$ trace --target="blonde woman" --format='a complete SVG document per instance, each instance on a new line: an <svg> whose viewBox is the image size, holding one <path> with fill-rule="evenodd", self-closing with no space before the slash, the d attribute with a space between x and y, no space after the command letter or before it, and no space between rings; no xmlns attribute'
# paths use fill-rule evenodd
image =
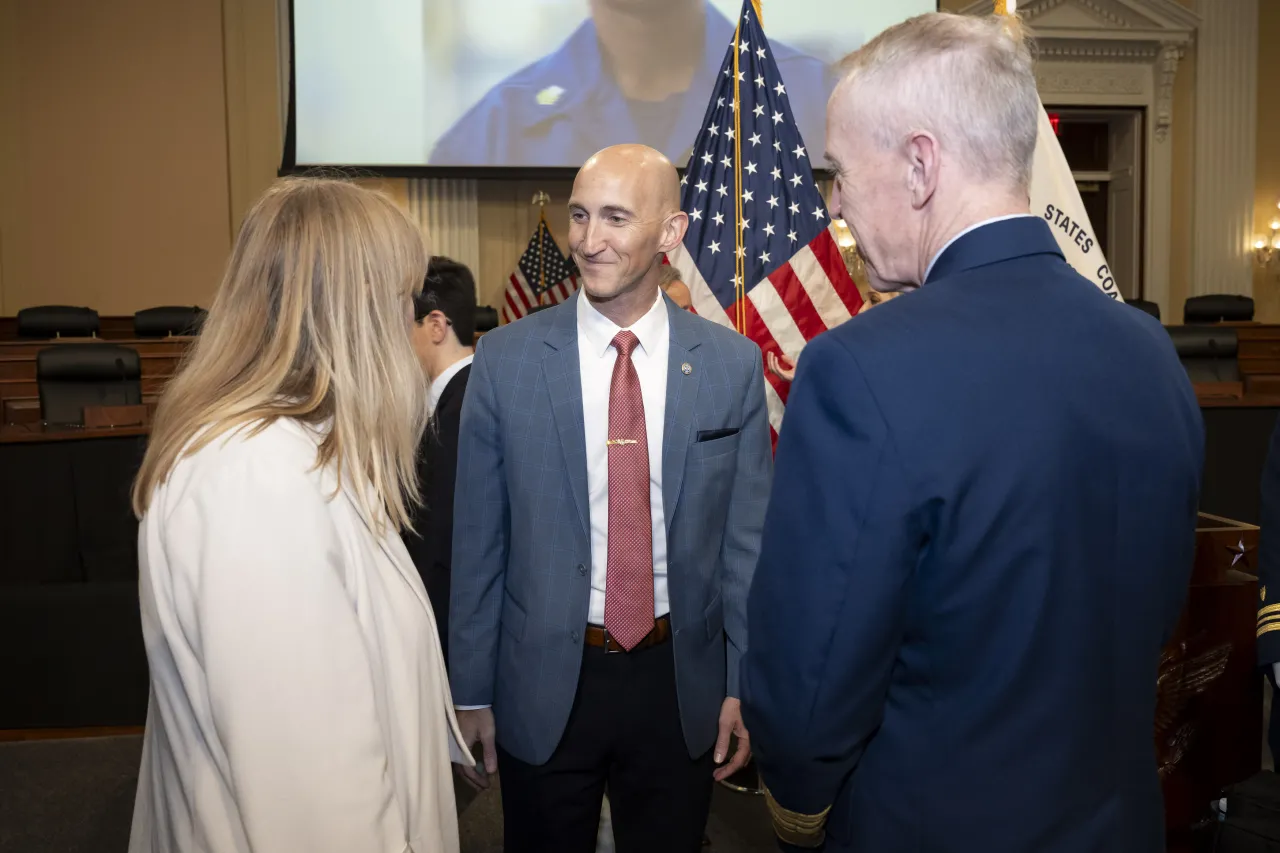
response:
<svg viewBox="0 0 1280 853"><path fill-rule="evenodd" d="M271 188L246 217L201 336L161 402L133 498L140 525L140 590L143 627L151 673L151 697L130 846L132 853L209 850L218 853L454 853L459 850L450 759L471 763L460 744L432 613L419 577L397 533L415 500L415 454L424 421L426 384L410 341L411 295L422 283L429 258L418 230L387 198L349 183L293 178Z"/></svg>

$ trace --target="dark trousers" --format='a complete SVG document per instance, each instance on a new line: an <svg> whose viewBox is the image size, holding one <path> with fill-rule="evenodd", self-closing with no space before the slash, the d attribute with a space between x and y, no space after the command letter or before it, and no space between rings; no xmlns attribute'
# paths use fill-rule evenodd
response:
<svg viewBox="0 0 1280 853"><path fill-rule="evenodd" d="M635 652L608 654L601 648L586 646L577 693L565 733L548 763L538 766L523 763L499 748L499 770L504 816L505 853L594 853L603 795L608 791L617 853L696 853L700 851L711 800L714 767L711 752L693 760L689 757L679 718L672 642Z"/></svg>

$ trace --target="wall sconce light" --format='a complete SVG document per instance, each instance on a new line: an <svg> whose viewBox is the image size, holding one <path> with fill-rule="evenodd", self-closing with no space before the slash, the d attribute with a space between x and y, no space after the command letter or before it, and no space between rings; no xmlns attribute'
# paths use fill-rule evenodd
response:
<svg viewBox="0 0 1280 853"><path fill-rule="evenodd" d="M1263 267L1269 267L1280 261L1280 216L1274 216L1268 225L1270 233L1268 237L1256 240L1253 247L1256 262ZM1279 201L1276 208L1280 208Z"/></svg>

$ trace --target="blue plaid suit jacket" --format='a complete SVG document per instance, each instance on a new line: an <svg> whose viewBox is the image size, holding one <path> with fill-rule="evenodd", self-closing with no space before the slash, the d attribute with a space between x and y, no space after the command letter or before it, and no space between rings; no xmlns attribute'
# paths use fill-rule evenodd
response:
<svg viewBox="0 0 1280 853"><path fill-rule="evenodd" d="M450 671L456 705L493 705L499 744L514 757L533 765L548 761L562 736L577 688L590 595L589 505L575 298L485 334L478 346L462 411L456 493L450 620ZM739 663L747 647L745 603L757 559L772 465L760 351L748 338L677 308L668 300L670 343L662 460L664 508L668 540L668 585L682 727L691 757L712 748L723 698L737 695ZM738 429L733 435L699 441L699 431ZM607 395L607 387L587 392Z"/></svg>

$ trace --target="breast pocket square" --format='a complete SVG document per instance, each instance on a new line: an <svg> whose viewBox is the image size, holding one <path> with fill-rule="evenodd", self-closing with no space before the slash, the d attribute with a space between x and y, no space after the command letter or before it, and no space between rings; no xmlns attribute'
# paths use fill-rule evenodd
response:
<svg viewBox="0 0 1280 853"><path fill-rule="evenodd" d="M741 428L719 428L721 429L703 430L698 431L696 439L697 442L706 442L728 437L738 434Z"/></svg>

